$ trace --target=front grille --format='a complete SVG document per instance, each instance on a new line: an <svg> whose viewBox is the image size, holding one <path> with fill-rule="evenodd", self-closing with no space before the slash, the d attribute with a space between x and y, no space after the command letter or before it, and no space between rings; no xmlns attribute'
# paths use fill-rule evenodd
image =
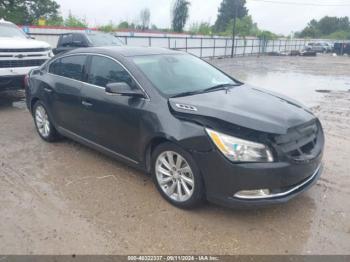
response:
<svg viewBox="0 0 350 262"><path fill-rule="evenodd" d="M281 152L285 155L291 159L298 161L303 161L312 158L316 157L314 150L318 142L319 136L321 129L317 121L313 121L290 129L287 134L274 137L274 143L280 152Z"/></svg>
<svg viewBox="0 0 350 262"><path fill-rule="evenodd" d="M49 48L30 48L28 49L0 49L0 53L2 52L6 53L10 52L14 53L29 52L42 52L49 51Z"/></svg>
<svg viewBox="0 0 350 262"><path fill-rule="evenodd" d="M46 60L42 59L38 59L34 60L14 60L0 61L0 68L22 67L26 67L39 66L43 64Z"/></svg>

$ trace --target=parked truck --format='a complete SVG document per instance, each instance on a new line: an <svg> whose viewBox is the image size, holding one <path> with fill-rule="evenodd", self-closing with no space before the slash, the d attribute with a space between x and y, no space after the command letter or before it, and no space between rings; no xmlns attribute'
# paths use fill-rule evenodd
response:
<svg viewBox="0 0 350 262"><path fill-rule="evenodd" d="M48 59L54 55L49 44L44 42L35 40L30 37L14 24L1 19L0 22L0 91L9 90L20 89L24 87L24 78L28 73L31 70L41 65Z"/></svg>
<svg viewBox="0 0 350 262"><path fill-rule="evenodd" d="M124 45L122 41L114 35L105 33L92 31L93 32L75 32L67 33L60 35L58 40L57 47L53 51L55 55L64 52L70 51L77 48L91 47L112 46L120 46Z"/></svg>
<svg viewBox="0 0 350 262"><path fill-rule="evenodd" d="M344 54L350 55L350 42L344 43L337 42L336 44L335 42L334 48L334 52L338 55L346 55Z"/></svg>

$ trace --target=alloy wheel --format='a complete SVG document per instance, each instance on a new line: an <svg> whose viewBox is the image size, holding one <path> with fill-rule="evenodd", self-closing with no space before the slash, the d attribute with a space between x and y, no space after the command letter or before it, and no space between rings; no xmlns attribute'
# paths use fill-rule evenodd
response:
<svg viewBox="0 0 350 262"><path fill-rule="evenodd" d="M35 113L35 119L37 128L40 134L45 138L49 137L50 133L50 122L48 116L48 115L45 109L42 105L38 105L36 108Z"/></svg>
<svg viewBox="0 0 350 262"><path fill-rule="evenodd" d="M184 202L191 198L193 194L195 185L194 181L194 176L191 168L187 161L178 153L171 151L166 151L159 155L156 161L155 169L157 181L160 187L167 196L173 200L179 202Z"/></svg>

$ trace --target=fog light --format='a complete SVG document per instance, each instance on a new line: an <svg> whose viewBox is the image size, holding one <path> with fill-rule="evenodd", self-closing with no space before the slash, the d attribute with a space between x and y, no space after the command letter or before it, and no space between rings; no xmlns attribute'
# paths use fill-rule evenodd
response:
<svg viewBox="0 0 350 262"><path fill-rule="evenodd" d="M234 195L234 197L244 199L256 199L268 197L270 194L270 190L268 189L259 189L257 190L246 190L240 191Z"/></svg>

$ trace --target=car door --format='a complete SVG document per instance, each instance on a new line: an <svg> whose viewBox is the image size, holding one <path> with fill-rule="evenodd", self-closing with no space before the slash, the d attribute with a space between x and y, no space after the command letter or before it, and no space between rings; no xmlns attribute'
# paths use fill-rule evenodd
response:
<svg viewBox="0 0 350 262"><path fill-rule="evenodd" d="M105 88L108 83L125 82L134 88L140 88L131 76L120 63L113 59L108 57L96 55L91 55L89 61L87 83L83 84L82 91L82 102L85 106L84 133L84 137L112 151L137 161L139 160L139 156L138 152L140 143L141 121L144 114L144 107L148 100L143 98L138 98L106 93Z"/></svg>
<svg viewBox="0 0 350 262"><path fill-rule="evenodd" d="M57 59L50 64L49 71L51 75L51 90L44 90L48 94L53 116L56 122L59 126L77 134L81 133L81 127L79 123L83 117L82 114L84 108L81 103L81 93L82 83L85 73L85 68L87 59L87 55L71 55Z"/></svg>

